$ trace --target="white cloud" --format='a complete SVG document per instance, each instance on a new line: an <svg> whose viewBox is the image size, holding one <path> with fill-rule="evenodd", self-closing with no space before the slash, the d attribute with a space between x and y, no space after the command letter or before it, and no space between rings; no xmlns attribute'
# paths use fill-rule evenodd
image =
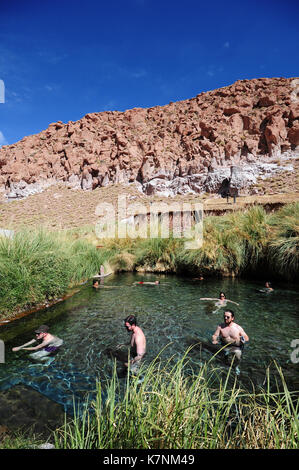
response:
<svg viewBox="0 0 299 470"><path fill-rule="evenodd" d="M0 132L0 147L4 145L8 145L8 143L5 137L1 131Z"/></svg>
<svg viewBox="0 0 299 470"><path fill-rule="evenodd" d="M132 78L136 78L137 79L142 78L146 76L147 76L147 72L144 70L139 70L141 71L131 72L132 73L128 72L129 77L131 75Z"/></svg>
<svg viewBox="0 0 299 470"><path fill-rule="evenodd" d="M113 100L111 100L106 103L100 105L100 109L103 111L111 111L116 110L117 106L115 101Z"/></svg>

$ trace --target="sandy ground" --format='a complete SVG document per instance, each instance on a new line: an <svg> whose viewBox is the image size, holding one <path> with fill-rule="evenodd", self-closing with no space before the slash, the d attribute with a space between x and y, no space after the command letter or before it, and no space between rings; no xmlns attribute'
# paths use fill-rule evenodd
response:
<svg viewBox="0 0 299 470"><path fill-rule="evenodd" d="M71 229L94 226L99 220L96 208L103 203L110 203L119 216L123 218L127 215L118 203L120 195L124 198L127 207L137 203L142 204L143 208L142 212L149 212L152 203L164 203L168 205L175 202L180 203L182 207L184 203L194 204L202 203L204 211L208 214L221 214L227 211L243 209L253 204L261 204L269 210L277 208L284 204L299 201L299 162L296 162L296 171L290 174L290 172L283 173L269 180L260 181L251 189L258 194L251 195L240 195L235 205L231 198L228 202L219 196L206 194L178 196L171 198L154 196L148 197L138 191L134 185L126 186L120 184L90 191L68 189L62 184L51 187L42 193L30 196L25 199L0 203L0 228L13 230L23 227L47 227L52 230Z"/></svg>

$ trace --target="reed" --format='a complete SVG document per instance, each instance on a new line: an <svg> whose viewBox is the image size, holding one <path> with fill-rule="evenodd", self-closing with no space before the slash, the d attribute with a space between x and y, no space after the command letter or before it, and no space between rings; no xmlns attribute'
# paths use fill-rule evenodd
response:
<svg viewBox="0 0 299 470"><path fill-rule="evenodd" d="M278 273L285 278L289 280L298 277L299 267L299 203L297 202L283 207L282 209L271 217L270 224L272 231L272 237L269 243L267 255L268 263L271 267L273 271Z"/></svg>
<svg viewBox="0 0 299 470"><path fill-rule="evenodd" d="M33 307L46 301L50 301L66 293L69 288L91 277L98 272L100 265L108 262L114 271L134 271L173 272L222 276L244 276L261 272L268 272L274 277L290 280L299 279L299 202L285 206L273 214L268 215L262 207L256 206L246 210L220 216L208 217L204 219L203 243L200 249L187 250L184 245L185 239L175 238L171 232L168 238L118 238L107 240L101 240L101 249L96 250L98 241L90 226L81 231L61 232L47 232L43 230L30 231L22 230L12 239L0 237L0 310L5 317L15 311Z"/></svg>
<svg viewBox="0 0 299 470"><path fill-rule="evenodd" d="M103 260L102 254L91 244L83 240L75 240L63 234L48 232L42 230L34 231L24 230L17 233L13 239L0 238L0 308L2 315L6 316L15 311L32 307L38 304L50 301L66 293L68 289L83 280L89 278L97 272Z"/></svg>
<svg viewBox="0 0 299 470"><path fill-rule="evenodd" d="M244 276L263 271L269 272L274 276L288 279L299 276L299 230L298 226L299 214L298 203L286 205L273 214L268 214L262 206L253 206L243 211L238 211L219 216L209 216L204 218L203 235L203 243L201 249L185 250L184 239L175 238L174 234L170 232L168 238L161 237L162 229L161 223L155 230L156 238L151 238L148 230L146 234L147 238L138 237L134 238L129 237L106 240L101 240L103 257L111 261L116 271L140 270L147 271L179 272L193 274L203 273L207 275L226 276Z"/></svg>
<svg viewBox="0 0 299 470"><path fill-rule="evenodd" d="M184 270L188 270L190 265L196 266L198 270L203 273L207 273L219 275L240 275L249 270L255 270L263 260L269 229L267 221L268 217L263 208L257 207L253 207L244 212L240 211L232 214L225 215L220 217L215 216L204 218L203 244L201 248L197 250L187 251L181 251L178 257L177 264Z"/></svg>
<svg viewBox="0 0 299 470"><path fill-rule="evenodd" d="M175 362L171 359L164 365L157 359L145 369L141 369L135 377L128 374L125 387L118 378L114 369L112 376L105 385L98 383L97 398L93 403L91 411L86 407L82 415L75 414L73 421L67 423L55 433L56 448L73 449L175 449L264 448L262 449L298 448L298 404L287 388L281 371L278 367L283 388L283 392L270 392L270 375L267 376L268 385L265 390L251 393L241 388L233 377L231 369L224 378L211 362L204 364L197 373L192 372L187 351L183 358ZM106 400L102 399L105 391Z"/></svg>

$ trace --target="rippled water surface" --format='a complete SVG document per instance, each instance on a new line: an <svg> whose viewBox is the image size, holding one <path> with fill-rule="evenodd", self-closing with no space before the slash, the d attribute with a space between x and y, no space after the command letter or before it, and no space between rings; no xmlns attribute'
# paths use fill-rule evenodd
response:
<svg viewBox="0 0 299 470"><path fill-rule="evenodd" d="M225 291L227 298L241 304L237 306L228 302L227 307L235 312L235 321L242 326L250 338L243 355L240 380L247 384L251 381L257 385L262 385L265 378L266 368L275 361L281 366L289 387L298 390L298 365L291 361L291 340L299 338L298 317L298 292L294 287L279 286L270 294L260 293L261 283L242 280L209 280L197 281L175 276L160 276L160 286L132 286L136 280L154 281L157 277L150 275L123 274L107 278L103 288L94 291L90 282L71 298L46 310L28 316L0 328L0 338L5 341L6 353L6 363L0 365L0 390L5 390L19 383L31 386L53 400L63 405L66 411L72 411L74 398L81 399L88 393L92 398L97 378L110 377L114 362L106 350L129 340L129 336L123 325L124 316L134 313L147 338L147 361L151 360L166 346L161 358L175 354L180 358L195 338L210 341L218 323L222 322L224 308L216 306L214 301L200 301L200 297L218 297L220 291ZM45 323L51 326L51 332L64 340L64 346L49 366L30 361L27 352L12 353L10 349L33 338L36 327ZM189 356L195 369L202 361L211 357L209 352L193 350Z"/></svg>

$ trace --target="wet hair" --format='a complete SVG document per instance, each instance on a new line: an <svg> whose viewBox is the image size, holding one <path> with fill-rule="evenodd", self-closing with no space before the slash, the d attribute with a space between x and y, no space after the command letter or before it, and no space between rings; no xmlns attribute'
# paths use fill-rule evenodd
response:
<svg viewBox="0 0 299 470"><path fill-rule="evenodd" d="M267 281L266 280L265 286L267 283L269 287L272 287L271 282Z"/></svg>
<svg viewBox="0 0 299 470"><path fill-rule="evenodd" d="M124 319L124 323L128 323L132 326L133 325L137 325L137 319L134 315L130 315L128 316Z"/></svg>
<svg viewBox="0 0 299 470"><path fill-rule="evenodd" d="M221 295L225 295L224 296L226 299L226 294L224 292L220 292L219 297L220 299Z"/></svg>
<svg viewBox="0 0 299 470"><path fill-rule="evenodd" d="M224 313L231 313L233 319L234 318L235 318L234 312L231 310L227 309L227 311L226 309Z"/></svg>
<svg viewBox="0 0 299 470"><path fill-rule="evenodd" d="M99 282L98 281L97 279L93 279L93 285L94 285Z"/></svg>

